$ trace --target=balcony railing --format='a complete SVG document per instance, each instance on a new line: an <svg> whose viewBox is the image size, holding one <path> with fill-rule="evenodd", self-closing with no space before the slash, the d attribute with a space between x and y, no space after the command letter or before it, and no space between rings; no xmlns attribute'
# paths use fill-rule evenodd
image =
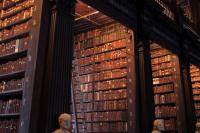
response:
<svg viewBox="0 0 200 133"><path fill-rule="evenodd" d="M182 18L183 23L182 21L183 24L189 26L187 27L191 27L189 28L194 30L193 31L197 30L197 26L196 28L194 20L193 18L191 6L189 0L185 0L185 1L180 3L175 0L153 0L157 3L163 8L163 14L164 14L169 18L174 21L175 21L175 18L178 17L182 16L183 20ZM177 13L180 12L178 13L180 14L175 14ZM179 12L175 12L176 11L177 11Z"/></svg>
<svg viewBox="0 0 200 133"><path fill-rule="evenodd" d="M173 6L166 2L167 1L161 0L154 0L164 9L163 12L164 14L170 18L170 19L175 20L175 16L173 10Z"/></svg>

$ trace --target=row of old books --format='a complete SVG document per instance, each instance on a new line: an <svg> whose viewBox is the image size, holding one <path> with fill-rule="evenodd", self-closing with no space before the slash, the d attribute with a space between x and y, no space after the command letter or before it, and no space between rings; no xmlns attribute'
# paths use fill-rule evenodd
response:
<svg viewBox="0 0 200 133"><path fill-rule="evenodd" d="M17 119L0 119L0 132L3 133L18 133L18 129L19 125L18 126L19 120Z"/></svg>
<svg viewBox="0 0 200 133"><path fill-rule="evenodd" d="M122 30L120 31L128 30L127 27L124 26L119 23L114 23L112 24L111 24L101 27L91 30L89 30L85 32L78 34L75 36L75 42L83 41L88 39L91 38L100 36L111 33L117 31Z"/></svg>
<svg viewBox="0 0 200 133"><path fill-rule="evenodd" d="M166 76L171 74L176 70L173 68L165 68L167 69L162 69L155 71L152 72L152 76L155 77Z"/></svg>
<svg viewBox="0 0 200 133"><path fill-rule="evenodd" d="M103 44L111 42L121 40L119 39L123 39L127 37L126 34L122 34L125 32L121 30L117 30L119 31L112 32L108 34L104 34L104 35L91 38L81 41L79 41L80 45L80 49L84 49L91 48L95 46L103 45ZM78 45L77 47L79 47Z"/></svg>
<svg viewBox="0 0 200 133"><path fill-rule="evenodd" d="M23 88L23 84L24 80L23 78L21 79L14 79L6 81L1 81L0 84L0 92L6 92L11 90L15 90L22 89Z"/></svg>
<svg viewBox="0 0 200 133"><path fill-rule="evenodd" d="M127 76L127 69L125 68L123 69L117 69L105 71L102 71L98 73L95 73L84 75L77 77L77 81L78 79L80 83L86 83L93 82L97 81L95 82L106 80L114 79L119 78L123 78Z"/></svg>
<svg viewBox="0 0 200 133"><path fill-rule="evenodd" d="M123 58L127 57L127 53L125 49L123 50L117 50L105 53L97 54L95 54L91 56L79 59L78 61L78 65L82 66L89 65L96 63L99 63L105 61L117 59Z"/></svg>
<svg viewBox="0 0 200 133"><path fill-rule="evenodd" d="M176 95L174 93L171 93L167 94L155 94L154 96L154 100L155 104L159 104L172 103L176 103Z"/></svg>
<svg viewBox="0 0 200 133"><path fill-rule="evenodd" d="M101 62L97 64L92 64L87 66L77 67L75 69L75 73L78 73L79 71L79 75L83 75L87 74L92 73L103 71L111 69L114 69L123 68L127 66L127 62L128 63L126 58L121 58L119 59L113 60Z"/></svg>
<svg viewBox="0 0 200 133"><path fill-rule="evenodd" d="M87 32L82 33L78 35L76 35L75 40L75 49L84 49L91 48L95 46L104 45L107 43L108 43L120 40L126 38L127 38L128 35L130 35L130 31L126 28L123 26L115 27L117 26L112 27L115 29L110 28L107 26L105 26L105 29L102 29L102 28ZM114 23L113 25L115 25ZM92 33L94 34L91 34Z"/></svg>
<svg viewBox="0 0 200 133"><path fill-rule="evenodd" d="M91 83L86 84L82 84L79 86L74 86L75 89L80 90L82 91L80 92L88 92L95 91L93 92L97 91L101 91L112 90L119 89L127 87L127 82L126 78L123 78L119 79L115 79L106 81Z"/></svg>
<svg viewBox="0 0 200 133"><path fill-rule="evenodd" d="M177 113L176 107L171 106L167 105L163 105L165 106L156 106L155 109L155 114L156 118L163 118L164 120L164 117L176 117L176 111Z"/></svg>
<svg viewBox="0 0 200 133"><path fill-rule="evenodd" d="M88 101L94 101L109 100L122 99L127 98L127 93L126 89L118 89L120 90L116 90L102 91L94 92L79 94L81 93L76 94L76 98L75 96L76 99L80 99L81 96L79 95L83 95L82 96L83 101L87 102Z"/></svg>
<svg viewBox="0 0 200 133"><path fill-rule="evenodd" d="M29 20L29 21L19 25L14 26L10 29L3 29L0 33L0 41L3 40L8 39L14 36L22 34L30 31L32 22L32 20Z"/></svg>
<svg viewBox="0 0 200 133"><path fill-rule="evenodd" d="M174 85L172 84L165 84L167 85L158 86L154 86L154 93L156 94L160 94L169 92L173 92L174 90Z"/></svg>
<svg viewBox="0 0 200 133"><path fill-rule="evenodd" d="M0 100L0 113L2 114L15 113L19 113L21 108L21 99L11 99L7 100Z"/></svg>
<svg viewBox="0 0 200 133"><path fill-rule="evenodd" d="M93 112L85 113L86 123L95 122L104 122L109 121L107 122L112 121L127 121L128 116L127 111L111 111L113 112L107 111L108 112L104 111L106 112Z"/></svg>
<svg viewBox="0 0 200 133"><path fill-rule="evenodd" d="M26 66L26 62L27 58L19 58L19 59L12 61L10 61L6 63L0 65L0 74L6 74L15 72L24 71Z"/></svg>
<svg viewBox="0 0 200 133"><path fill-rule="evenodd" d="M172 60L172 55L166 55L156 58L154 58L151 60L152 64L160 64L166 62L168 62Z"/></svg>
<svg viewBox="0 0 200 133"><path fill-rule="evenodd" d="M98 54L100 53L107 52L119 49L125 48L127 45L128 44L130 43L130 40L126 39L123 39L109 43L107 43L103 45L98 46L91 48L81 50L77 49L75 49L75 56L77 56L77 58L82 58L88 56L90 56L94 54Z"/></svg>
<svg viewBox="0 0 200 133"><path fill-rule="evenodd" d="M158 77L154 78L153 79L153 84L156 85L168 83L170 83L174 81L174 76L172 75L163 77L156 78Z"/></svg>
<svg viewBox="0 0 200 133"><path fill-rule="evenodd" d="M152 71L155 71L165 69L172 68L174 64L173 62L162 62L161 64L152 66Z"/></svg>
<svg viewBox="0 0 200 133"><path fill-rule="evenodd" d="M84 103L84 105L78 104L76 104L77 112L81 112L82 106L83 106L85 112L101 111L105 111L120 110L124 110L128 109L128 104L127 99L118 100L117 98L117 100L107 101L99 101Z"/></svg>
<svg viewBox="0 0 200 133"><path fill-rule="evenodd" d="M5 43L4 42L1 46L0 44L0 56L10 55L11 54L16 53L27 50L28 48L29 37L27 37L25 38L19 39Z"/></svg>

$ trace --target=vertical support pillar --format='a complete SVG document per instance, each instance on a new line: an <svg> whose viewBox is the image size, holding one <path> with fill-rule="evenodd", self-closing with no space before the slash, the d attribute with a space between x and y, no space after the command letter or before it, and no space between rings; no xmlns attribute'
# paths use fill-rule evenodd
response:
<svg viewBox="0 0 200 133"><path fill-rule="evenodd" d="M184 43L183 41L181 54L179 58L181 75L182 84L183 88L182 89L184 97L184 104L182 103L184 106L185 104L185 113L186 121L187 129L186 127L188 133L193 132L195 132L195 113L193 97L192 87L190 73L190 64L188 52L188 49Z"/></svg>
<svg viewBox="0 0 200 133"><path fill-rule="evenodd" d="M154 115L154 110L153 105L154 107L152 83L151 66L151 60L150 56L149 43L146 41L144 42L140 40L137 44L137 50L136 54L138 61L138 76L139 76L138 80L139 88L140 106L140 132L144 133L148 133L152 131L152 127Z"/></svg>
<svg viewBox="0 0 200 133"><path fill-rule="evenodd" d="M195 131L195 112L194 108L193 95L191 82L190 73L190 65L188 52L189 48L187 47L189 42L190 41L186 39L185 31L183 26L184 22L180 6L178 6L177 5L175 14L177 23L180 25L181 25L182 33L181 33L179 42L180 48L179 64L180 66L180 76L182 89L181 87L179 91L180 99L179 98L180 104L179 104L182 115L180 117L182 124L179 128L182 131L180 132L185 132L190 133ZM182 127L185 126L185 127L183 130Z"/></svg>
<svg viewBox="0 0 200 133"><path fill-rule="evenodd" d="M49 133L53 131L57 128L58 121L57 119L60 114L65 112L69 113L70 109L70 104L71 98L70 100L71 82L71 73L73 53L73 30L74 16L75 2L72 0L57 0L53 3L53 7L51 10L51 20L49 38L48 54L47 55L46 66L45 81L43 91L43 97L42 95L43 100L41 106L41 119L39 128L37 133Z"/></svg>
<svg viewBox="0 0 200 133"><path fill-rule="evenodd" d="M152 131L154 114L154 103L152 83L152 74L151 65L150 48L150 44L148 39L149 31L150 30L146 23L146 20L144 20L143 12L143 7L144 1L142 0L138 0L137 3L137 23L136 42L136 64L137 76L138 82L137 80L138 86L138 91L137 95L139 96L138 101L139 99L139 104L140 130L141 133L149 133Z"/></svg>

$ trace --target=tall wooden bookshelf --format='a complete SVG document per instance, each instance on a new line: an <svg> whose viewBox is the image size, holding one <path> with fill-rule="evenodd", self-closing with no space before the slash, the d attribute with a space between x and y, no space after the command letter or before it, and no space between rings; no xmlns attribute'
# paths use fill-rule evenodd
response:
<svg viewBox="0 0 200 133"><path fill-rule="evenodd" d="M128 96L128 92L130 85L128 82L129 76L128 71L133 58L131 50L133 36L131 30L122 25L118 23L114 23L92 30L79 34L75 36L73 68L73 79L72 81L75 94L75 104L77 113L78 121L78 126L79 132L98 133L109 133L113 132L118 133L128 133L128 114L129 109Z"/></svg>
<svg viewBox="0 0 200 133"><path fill-rule="evenodd" d="M179 83L178 75L179 67L176 66L180 65L178 63L178 57L166 49L154 43L155 44L152 44L150 48L151 54L152 74L153 80L154 102L155 106L155 119L160 121L163 125L162 130L164 132L179 132L179 128L178 126L179 120L178 116L179 117L177 112L179 112L178 105L178 101L179 101L178 97Z"/></svg>
<svg viewBox="0 0 200 133"><path fill-rule="evenodd" d="M200 123L199 125L200 121L200 67L199 67L195 65L191 64L190 67L190 73L192 85L193 98L194 102L195 109L196 119L198 124L196 124L196 131L200 131Z"/></svg>
<svg viewBox="0 0 200 133"><path fill-rule="evenodd" d="M21 114L22 100L24 88L24 82L26 70L27 62L27 54L29 47L30 36L30 32L32 24L32 18L33 12L34 0L1 0L0 3L0 129L1 133L9 133L7 132L17 133L19 128L19 123Z"/></svg>

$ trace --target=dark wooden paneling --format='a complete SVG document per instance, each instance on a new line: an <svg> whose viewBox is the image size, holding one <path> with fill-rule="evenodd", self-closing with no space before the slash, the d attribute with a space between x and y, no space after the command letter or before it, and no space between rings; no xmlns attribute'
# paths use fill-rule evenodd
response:
<svg viewBox="0 0 200 133"><path fill-rule="evenodd" d="M187 131L188 133L193 132L195 132L195 126L196 122L195 115L195 111L193 97L192 86L190 74L190 62L188 50L190 50L186 47L184 46L189 45L183 40L181 47L182 48L180 58L179 56L180 64L180 68L182 81L183 91L185 98L185 107L186 113L185 115L186 119Z"/></svg>

